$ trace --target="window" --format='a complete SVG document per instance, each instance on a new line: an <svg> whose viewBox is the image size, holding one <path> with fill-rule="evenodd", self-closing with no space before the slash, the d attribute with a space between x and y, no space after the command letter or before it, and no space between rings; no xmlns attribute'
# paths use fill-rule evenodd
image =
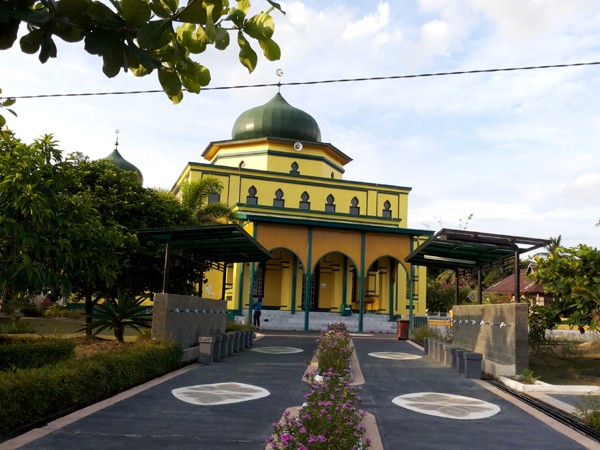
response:
<svg viewBox="0 0 600 450"><path fill-rule="evenodd" d="M392 217L391 215L392 211L390 210L390 206L391 206L390 202L386 200L384 203L384 208L382 212L382 217L386 218L390 218Z"/></svg>
<svg viewBox="0 0 600 450"><path fill-rule="evenodd" d="M283 208L285 205L285 200L283 199L284 193L279 187L275 193L275 197L273 200L273 206Z"/></svg>
<svg viewBox="0 0 600 450"><path fill-rule="evenodd" d="M360 207L358 207L359 202L356 196L351 200L350 213L352 215L359 215L360 213Z"/></svg>
<svg viewBox="0 0 600 450"><path fill-rule="evenodd" d="M325 212L335 212L335 203L334 205L335 200L333 196L330 194L326 197Z"/></svg>
<svg viewBox="0 0 600 450"><path fill-rule="evenodd" d="M258 199L256 195L257 191L255 187L251 186L248 190L248 195L246 198L246 204L249 205L257 205L257 203Z"/></svg>
<svg viewBox="0 0 600 450"><path fill-rule="evenodd" d="M309 195L305 190L301 195L301 200L299 204L299 208L305 210L309 210L310 208Z"/></svg>
<svg viewBox="0 0 600 450"><path fill-rule="evenodd" d="M291 167L290 174L299 175L300 173L298 170L299 166L296 161L291 164Z"/></svg>
<svg viewBox="0 0 600 450"><path fill-rule="evenodd" d="M212 193L208 194L208 204L211 205L214 203L219 203L221 200L221 194L220 194L217 192L210 192Z"/></svg>

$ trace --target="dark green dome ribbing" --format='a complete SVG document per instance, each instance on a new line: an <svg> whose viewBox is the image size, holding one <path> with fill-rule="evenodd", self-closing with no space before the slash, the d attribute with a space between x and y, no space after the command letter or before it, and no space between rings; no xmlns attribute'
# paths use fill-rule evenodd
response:
<svg viewBox="0 0 600 450"><path fill-rule="evenodd" d="M270 101L265 104L246 111L239 116L233 126L232 139L241 139L267 137L272 137L314 142L320 142L321 136L319 127L314 118L307 113L290 105L278 92Z"/></svg>
<svg viewBox="0 0 600 450"><path fill-rule="evenodd" d="M116 148L112 153L103 159L113 164L117 167L125 171L133 172L137 180L143 185L143 176L140 170L136 166L124 159Z"/></svg>

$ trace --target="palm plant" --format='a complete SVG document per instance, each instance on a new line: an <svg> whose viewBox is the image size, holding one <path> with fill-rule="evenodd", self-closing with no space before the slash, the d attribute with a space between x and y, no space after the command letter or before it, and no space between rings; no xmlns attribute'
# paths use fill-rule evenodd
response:
<svg viewBox="0 0 600 450"><path fill-rule="evenodd" d="M211 203L208 202L209 194L214 193L221 194L223 190L223 185L215 176L208 176L198 180L190 182L186 189L182 194L182 203L191 209L194 213L194 215L200 224L210 224L236 222L239 220L235 212L229 206L224 203L219 202Z"/></svg>
<svg viewBox="0 0 600 450"><path fill-rule="evenodd" d="M124 333L126 328L130 327L140 332L142 328L151 328L152 315L147 312L147 307L142 304L147 298L147 296L136 296L130 293L123 293L119 291L116 298L111 298L102 303L95 306L92 316L92 321L83 328L91 332L95 336L107 329L112 329L118 342L124 342Z"/></svg>

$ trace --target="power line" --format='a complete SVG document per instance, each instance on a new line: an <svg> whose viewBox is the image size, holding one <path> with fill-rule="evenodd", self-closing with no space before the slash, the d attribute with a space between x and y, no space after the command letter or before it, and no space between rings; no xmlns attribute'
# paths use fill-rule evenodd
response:
<svg viewBox="0 0 600 450"><path fill-rule="evenodd" d="M203 88L202 91L257 88L268 87L292 86L343 83L353 82L376 81L402 79L464 75L482 73L504 72L561 68L600 65L600 61L594 62L587 62L564 64L532 66L485 69L478 69L474 70L426 73L372 77L351 78L294 82L284 82L260 84L242 85L211 87ZM163 93L163 90L139 90L134 91L93 92L83 93L51 94L28 95L22 96L3 96L3 98L20 99L51 98L56 97L76 97L91 96L124 95L159 93Z"/></svg>

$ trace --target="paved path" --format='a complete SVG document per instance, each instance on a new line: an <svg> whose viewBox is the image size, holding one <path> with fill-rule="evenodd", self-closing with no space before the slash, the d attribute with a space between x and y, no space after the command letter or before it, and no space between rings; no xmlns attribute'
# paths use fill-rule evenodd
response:
<svg viewBox="0 0 600 450"><path fill-rule="evenodd" d="M287 407L300 405L308 387L300 380L315 350L317 335L272 331L255 342L255 348L289 347L303 350L295 353L262 353L248 350L215 364L205 366L195 365L160 380L147 389L139 389L124 400L96 405L88 416L84 410L50 425L45 429L35 430L17 439L0 444L0 449L134 449L265 449L265 439L270 435L272 427ZM399 341L388 335L353 337L364 379L362 408L375 415L384 447L389 450L406 448L417 449L568 449L600 448L600 445L572 432L573 438L562 433L560 425L541 416L544 422L478 380L470 380L426 358L402 359L397 358L424 356L421 351L406 341ZM227 382L248 384L269 390L270 395L255 400L221 405L203 406L182 401L173 395L172 390L194 386ZM392 400L398 396L424 392L455 395L445 409L434 402L418 406L451 414L453 418L425 414L396 405ZM473 416L473 411L494 412L497 407L500 411L488 418L460 419L455 415ZM368 356L374 352L391 352L383 357ZM470 397L466 404L451 404L455 400L463 401L462 397Z"/></svg>

